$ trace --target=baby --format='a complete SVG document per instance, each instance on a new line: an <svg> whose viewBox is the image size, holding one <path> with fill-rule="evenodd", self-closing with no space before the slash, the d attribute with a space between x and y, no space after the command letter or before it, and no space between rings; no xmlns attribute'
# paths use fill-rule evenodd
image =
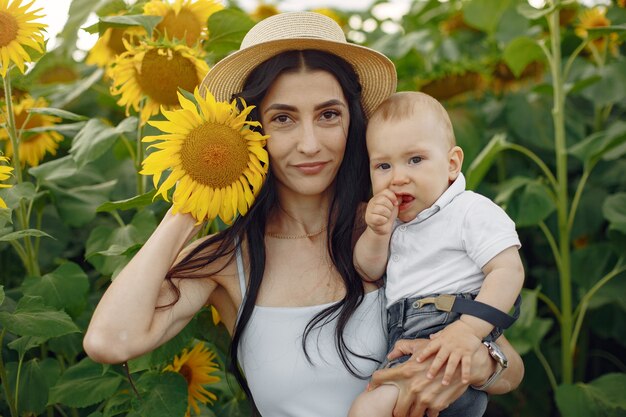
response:
<svg viewBox="0 0 626 417"><path fill-rule="evenodd" d="M367 130L367 139L373 195L367 206L365 217L367 228L357 242L354 253L354 263L363 278L369 281L379 280L386 273L385 292L387 300L389 345L390 350L398 339L431 338L429 344L415 356L418 362L436 354L427 376L432 379L445 365L442 383L448 385L459 363L463 382L469 383L472 355L485 344L494 358L500 361L497 372L479 387L471 387L439 416L482 416L487 406L487 395L483 390L492 384L507 363L494 341L515 319L506 314L515 303L517 315L524 272L518 250L520 246L514 223L501 208L485 197L465 189L465 180L462 173L463 151L456 144L451 122L443 106L433 98L420 92L402 92L393 95L380 105L371 118ZM398 394L396 386L384 385L359 396L352 406L350 417L391 416Z"/></svg>

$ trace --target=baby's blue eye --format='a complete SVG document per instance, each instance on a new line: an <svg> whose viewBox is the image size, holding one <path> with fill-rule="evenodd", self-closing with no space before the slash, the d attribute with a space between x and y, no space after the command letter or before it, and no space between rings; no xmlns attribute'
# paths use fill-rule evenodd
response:
<svg viewBox="0 0 626 417"><path fill-rule="evenodd" d="M377 168L382 170L386 170L391 168L391 165L388 163L380 163L382 164L378 164Z"/></svg>
<svg viewBox="0 0 626 417"><path fill-rule="evenodd" d="M422 157L418 156L415 156L410 158L410 163L413 164L418 164L422 161Z"/></svg>

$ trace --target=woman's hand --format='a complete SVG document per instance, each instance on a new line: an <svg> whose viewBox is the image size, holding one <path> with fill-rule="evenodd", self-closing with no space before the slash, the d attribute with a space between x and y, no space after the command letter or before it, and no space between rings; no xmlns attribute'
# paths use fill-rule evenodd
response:
<svg viewBox="0 0 626 417"><path fill-rule="evenodd" d="M432 358L423 362L417 362L415 352L419 352L428 342L427 338L415 340L401 340L397 342L393 350L389 355L389 359L394 359L404 355L413 355L408 361L393 368L385 369L377 371L373 374L369 389L372 389L381 384L392 384L399 388L399 395L393 413L394 417L422 417L426 414L430 417L435 417L463 394L469 385L461 382L460 368L454 374L449 385L442 385L443 372L439 372L433 379L428 379L427 374L432 362ZM523 363L517 353L504 337L500 337L497 342L509 359L509 366L498 381L487 391L491 394L499 394L508 392L516 387L521 381L524 372ZM480 385L490 377L496 369L495 362L489 355L488 350L484 348L475 353L472 359L472 366L470 378L470 383L474 385Z"/></svg>

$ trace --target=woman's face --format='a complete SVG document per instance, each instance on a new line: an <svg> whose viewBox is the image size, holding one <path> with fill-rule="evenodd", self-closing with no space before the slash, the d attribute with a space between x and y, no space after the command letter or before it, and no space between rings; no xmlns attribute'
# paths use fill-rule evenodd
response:
<svg viewBox="0 0 626 417"><path fill-rule="evenodd" d="M350 117L347 103L339 83L330 73L320 70L285 73L279 76L270 88L260 106L261 120L265 134L271 135L266 144L270 159L270 167L277 180L280 191L312 196L323 193L332 185L344 156Z"/></svg>

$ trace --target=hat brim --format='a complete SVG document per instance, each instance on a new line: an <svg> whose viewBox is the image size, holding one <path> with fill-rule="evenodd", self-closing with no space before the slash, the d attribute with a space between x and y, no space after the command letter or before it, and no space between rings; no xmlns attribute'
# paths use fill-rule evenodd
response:
<svg viewBox="0 0 626 417"><path fill-rule="evenodd" d="M256 44L247 48L239 50L217 62L206 75L200 86L200 92L204 95L206 91L210 91L218 101L228 101L232 99L233 94L241 92L245 82L252 71L261 63L283 52L294 50L302 50L311 49L323 51L336 55L351 64L358 76L362 89L361 101L365 114L368 118L380 103L395 92L397 84L396 70L394 64L384 55L372 49L354 44L309 38L274 40Z"/></svg>

